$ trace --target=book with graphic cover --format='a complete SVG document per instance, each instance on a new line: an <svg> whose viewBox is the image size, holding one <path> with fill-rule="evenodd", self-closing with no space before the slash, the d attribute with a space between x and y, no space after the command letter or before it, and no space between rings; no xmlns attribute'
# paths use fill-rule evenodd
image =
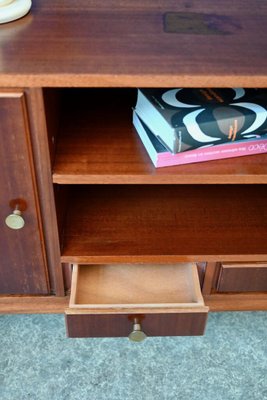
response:
<svg viewBox="0 0 267 400"><path fill-rule="evenodd" d="M223 144L210 147L199 148L189 151L174 154L168 151L143 122L135 112L133 112L133 123L139 136L151 159L156 168L193 163L222 159L258 154L263 153L267 153L267 134L259 138L233 142Z"/></svg>
<svg viewBox="0 0 267 400"><path fill-rule="evenodd" d="M246 89L240 88L218 89L201 89L180 88L176 89L138 89L137 101L135 111L150 130L171 153L178 153L202 147L217 145L229 142L257 138L267 133L267 91L262 89Z"/></svg>

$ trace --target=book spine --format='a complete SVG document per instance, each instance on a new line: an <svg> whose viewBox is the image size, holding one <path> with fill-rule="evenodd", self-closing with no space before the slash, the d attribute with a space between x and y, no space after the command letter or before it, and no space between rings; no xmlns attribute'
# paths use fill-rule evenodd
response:
<svg viewBox="0 0 267 400"><path fill-rule="evenodd" d="M198 149L176 154L174 155L167 152L158 154L158 158L157 160L156 167L162 167L178 165L223 159L238 157L249 155L253 155L263 153L267 153L267 139L257 139L255 140L251 140L222 145L203 148Z"/></svg>

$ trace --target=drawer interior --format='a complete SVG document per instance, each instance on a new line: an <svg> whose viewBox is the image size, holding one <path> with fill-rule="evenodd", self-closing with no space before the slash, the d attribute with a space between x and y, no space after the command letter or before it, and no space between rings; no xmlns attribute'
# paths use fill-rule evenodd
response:
<svg viewBox="0 0 267 400"><path fill-rule="evenodd" d="M108 265L73 265L73 271L70 304L70 308L112 308L116 307L125 308L139 307L160 308L186 308L203 307L204 305L199 283L197 268L196 264L192 263L180 263L178 264L130 264Z"/></svg>

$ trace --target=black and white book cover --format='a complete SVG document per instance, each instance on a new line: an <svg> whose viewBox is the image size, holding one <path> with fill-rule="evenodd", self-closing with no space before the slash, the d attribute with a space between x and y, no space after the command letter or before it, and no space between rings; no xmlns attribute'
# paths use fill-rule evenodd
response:
<svg viewBox="0 0 267 400"><path fill-rule="evenodd" d="M138 89L137 101L135 111L154 134L168 150L174 153L236 141L257 138L267 133L267 92L261 89L225 88L220 89L202 88L197 89L185 88L177 88L175 89Z"/></svg>

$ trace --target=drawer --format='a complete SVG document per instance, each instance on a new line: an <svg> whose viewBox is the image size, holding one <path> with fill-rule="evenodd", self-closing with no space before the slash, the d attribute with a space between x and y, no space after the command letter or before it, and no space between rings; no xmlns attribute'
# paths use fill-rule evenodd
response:
<svg viewBox="0 0 267 400"><path fill-rule="evenodd" d="M70 304L66 312L66 324L69 337L119 337L128 336L133 331L130 338L140 337L137 331L142 331L148 336L200 335L204 333L207 318L208 308L204 304L200 288L196 263L183 264L151 265L144 264L94 265L73 265Z"/></svg>
<svg viewBox="0 0 267 400"><path fill-rule="evenodd" d="M238 264L222 263L220 266L219 274L217 284L217 292L254 292L267 291L267 263L245 263L247 264L242 263Z"/></svg>

